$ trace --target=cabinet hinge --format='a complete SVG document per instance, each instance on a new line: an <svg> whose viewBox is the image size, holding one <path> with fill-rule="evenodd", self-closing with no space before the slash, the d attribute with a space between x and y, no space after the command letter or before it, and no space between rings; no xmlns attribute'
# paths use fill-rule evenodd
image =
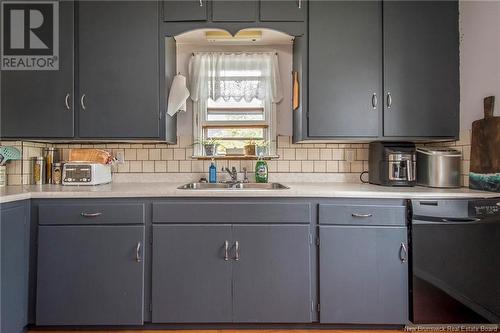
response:
<svg viewBox="0 0 500 333"><path fill-rule="evenodd" d="M321 312L320 311L321 307L320 309L320 304L318 303L316 308L317 312Z"/></svg>
<svg viewBox="0 0 500 333"><path fill-rule="evenodd" d="M318 236L316 239L316 246L319 246L320 244L320 239Z"/></svg>
<svg viewBox="0 0 500 333"><path fill-rule="evenodd" d="M311 246L313 243L313 239L312 234L309 234L309 242Z"/></svg>
<svg viewBox="0 0 500 333"><path fill-rule="evenodd" d="M163 111L160 111L159 114L159 118L161 121L162 117Z"/></svg>

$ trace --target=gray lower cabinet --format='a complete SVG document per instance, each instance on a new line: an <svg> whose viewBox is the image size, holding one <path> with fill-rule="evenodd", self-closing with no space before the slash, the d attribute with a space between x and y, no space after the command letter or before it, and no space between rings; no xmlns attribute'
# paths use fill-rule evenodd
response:
<svg viewBox="0 0 500 333"><path fill-rule="evenodd" d="M260 0L260 21L264 22L265 21L297 22L301 22L305 20L306 16L306 12L307 0Z"/></svg>
<svg viewBox="0 0 500 333"><path fill-rule="evenodd" d="M83 138L160 138L159 82L160 78L158 38L158 4L154 1L80 1L78 7L78 32L79 68L78 72L79 90L78 104L79 108L79 136Z"/></svg>
<svg viewBox="0 0 500 333"><path fill-rule="evenodd" d="M238 323L253 322L282 323L302 323L311 322L311 277L309 225L233 225L233 240L238 243L237 260L233 260L233 321Z"/></svg>
<svg viewBox="0 0 500 333"><path fill-rule="evenodd" d="M29 205L27 201L4 204L0 205L0 300L0 332L11 333L23 333L25 327L28 323L28 292L29 240Z"/></svg>
<svg viewBox="0 0 500 333"><path fill-rule="evenodd" d="M257 20L258 1L254 0L212 0L212 21L217 22L253 22Z"/></svg>
<svg viewBox="0 0 500 333"><path fill-rule="evenodd" d="M458 1L385 1L383 5L384 19L384 102L385 106L384 117L384 136L441 137L457 137L459 124L459 41L458 18Z"/></svg>
<svg viewBox="0 0 500 333"><path fill-rule="evenodd" d="M1 79L0 136L4 138L71 138L74 134L74 111L73 78L74 26L73 1L59 1L59 70L35 70L1 71Z"/></svg>
<svg viewBox="0 0 500 333"><path fill-rule="evenodd" d="M142 325L144 309L144 226L98 226L80 225L52 226L43 225L39 227L36 324L41 326L48 325Z"/></svg>
<svg viewBox="0 0 500 333"><path fill-rule="evenodd" d="M407 227L377 226L322 225L320 231L320 323L382 324L405 324L408 320L408 268L406 248L407 244Z"/></svg>
<svg viewBox="0 0 500 333"><path fill-rule="evenodd" d="M229 259L229 248L225 249L225 241L229 245L231 238L231 225L215 224L211 225L153 225L152 321L156 323L231 322L232 306L231 300L232 288L231 281L232 263Z"/></svg>
<svg viewBox="0 0 500 333"><path fill-rule="evenodd" d="M174 323L235 322L239 323L280 322L290 323L311 322L311 279L309 229L309 225L283 225L177 224L153 225L153 266L152 307L154 323Z"/></svg>
<svg viewBox="0 0 500 333"><path fill-rule="evenodd" d="M168 0L163 2L163 20L168 22L185 21L206 21L208 18L208 0Z"/></svg>
<svg viewBox="0 0 500 333"><path fill-rule="evenodd" d="M310 16L314 18L309 23L309 136L316 137L377 137L379 130L379 118L382 108L381 98L382 90L382 5L380 1L311 1L309 5Z"/></svg>

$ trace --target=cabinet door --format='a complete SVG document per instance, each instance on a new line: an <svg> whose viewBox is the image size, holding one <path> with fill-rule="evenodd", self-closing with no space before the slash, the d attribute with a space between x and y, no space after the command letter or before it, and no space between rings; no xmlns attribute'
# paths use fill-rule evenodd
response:
<svg viewBox="0 0 500 333"><path fill-rule="evenodd" d="M260 21L279 21L300 22L305 20L306 8L306 0L260 0Z"/></svg>
<svg viewBox="0 0 500 333"><path fill-rule="evenodd" d="M0 211L0 232L1 238L0 259L1 263L0 294L1 301L0 306L0 332L22 333L27 324L28 300L28 248L29 230L27 204L23 203L15 203L13 204L2 204Z"/></svg>
<svg viewBox="0 0 500 333"><path fill-rule="evenodd" d="M181 323L225 322L231 322L231 262L229 258L229 243L231 236L231 225L153 225L153 234L152 322L157 323L166 323L170 322ZM224 249L226 241L228 242L228 250Z"/></svg>
<svg viewBox="0 0 500 333"><path fill-rule="evenodd" d="M238 250L234 244L233 251L233 321L241 323L246 322L292 323L311 322L311 282L309 225L233 225L233 243L238 242ZM237 254L240 260L236 260Z"/></svg>
<svg viewBox="0 0 500 333"><path fill-rule="evenodd" d="M60 1L59 6L59 70L49 71L1 71L1 128L0 133L1 137L26 138L71 138L74 134L73 87L74 83L73 76L73 52L74 48L73 21L73 1Z"/></svg>
<svg viewBox="0 0 500 333"><path fill-rule="evenodd" d="M382 76L382 22L381 1L311 1L309 5L309 127L309 136L316 137L376 137L378 133L381 106Z"/></svg>
<svg viewBox="0 0 500 333"><path fill-rule="evenodd" d="M406 254L402 244L407 245L406 228L402 227L349 226L320 226L320 323L403 324L408 321L408 265L404 259Z"/></svg>
<svg viewBox="0 0 500 333"><path fill-rule="evenodd" d="M208 16L207 13L207 0L194 0L172 1L168 0L163 2L163 17L164 21L206 21Z"/></svg>
<svg viewBox="0 0 500 333"><path fill-rule="evenodd" d="M159 80L157 3L153 1L81 1L79 5L79 109L79 136L97 138L159 138Z"/></svg>
<svg viewBox="0 0 500 333"><path fill-rule="evenodd" d="M252 22L256 21L257 17L257 1L253 0L212 0L212 20L215 22L225 21L228 22Z"/></svg>
<svg viewBox="0 0 500 333"><path fill-rule="evenodd" d="M386 1L384 5L384 87L385 93L384 136L435 137L454 137L458 135L459 113L459 52L458 7L457 1Z"/></svg>
<svg viewBox="0 0 500 333"><path fill-rule="evenodd" d="M144 287L144 226L39 226L38 251L37 300L36 325L143 325Z"/></svg>

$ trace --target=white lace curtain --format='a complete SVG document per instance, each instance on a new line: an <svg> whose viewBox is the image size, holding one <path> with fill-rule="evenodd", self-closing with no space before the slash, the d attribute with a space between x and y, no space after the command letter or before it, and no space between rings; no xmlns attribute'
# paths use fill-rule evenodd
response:
<svg viewBox="0 0 500 333"><path fill-rule="evenodd" d="M193 54L189 64L189 74L191 99L196 102L210 98L215 101L222 97L226 102L232 99L239 102L243 99L248 102L255 98L262 100L266 99L273 103L278 103L283 97L278 65L277 54L268 52L264 53L232 53L210 52L201 52Z"/></svg>

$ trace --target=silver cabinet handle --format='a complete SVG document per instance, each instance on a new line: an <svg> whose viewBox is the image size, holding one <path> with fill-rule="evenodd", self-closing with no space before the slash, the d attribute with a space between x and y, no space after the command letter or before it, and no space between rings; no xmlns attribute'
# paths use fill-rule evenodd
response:
<svg viewBox="0 0 500 333"><path fill-rule="evenodd" d="M101 212L91 213L87 213L83 212L79 214L83 217L97 217L101 215L103 214Z"/></svg>
<svg viewBox="0 0 500 333"><path fill-rule="evenodd" d="M350 214L353 216L351 217L360 218L366 218L374 216L370 213L367 214L355 213Z"/></svg>
<svg viewBox="0 0 500 333"><path fill-rule="evenodd" d="M83 94L81 97L81 101L80 99L81 105L83 110L86 110L85 101L86 94Z"/></svg>
<svg viewBox="0 0 500 333"><path fill-rule="evenodd" d="M70 110L69 99L70 95L68 92L65 97L65 106L67 110Z"/></svg>
<svg viewBox="0 0 500 333"><path fill-rule="evenodd" d="M136 252L136 262L140 263L142 260L141 255L140 257L141 242L139 242L137 243Z"/></svg>
<svg viewBox="0 0 500 333"><path fill-rule="evenodd" d="M407 250L406 246L404 242L401 242L399 252L399 257L401 261L401 262L405 263L407 260Z"/></svg>
<svg viewBox="0 0 500 333"><path fill-rule="evenodd" d="M302 7L302 0L298 0L298 8L301 9Z"/></svg>
<svg viewBox="0 0 500 333"><path fill-rule="evenodd" d="M229 241L226 240L224 243L224 260L227 261L229 260Z"/></svg>
<svg viewBox="0 0 500 333"><path fill-rule="evenodd" d="M240 250L239 241L236 241L235 244L235 256L234 260L237 261L241 260L240 259Z"/></svg>
<svg viewBox="0 0 500 333"><path fill-rule="evenodd" d="M372 101L372 105L373 109L376 109L377 108L378 100L376 93L373 93L371 103Z"/></svg>
<svg viewBox="0 0 500 333"><path fill-rule="evenodd" d="M391 108L392 104L392 97L390 92L388 92L387 95L387 108Z"/></svg>
<svg viewBox="0 0 500 333"><path fill-rule="evenodd" d="M199 0L199 3L200 7L203 7L203 0Z"/></svg>

